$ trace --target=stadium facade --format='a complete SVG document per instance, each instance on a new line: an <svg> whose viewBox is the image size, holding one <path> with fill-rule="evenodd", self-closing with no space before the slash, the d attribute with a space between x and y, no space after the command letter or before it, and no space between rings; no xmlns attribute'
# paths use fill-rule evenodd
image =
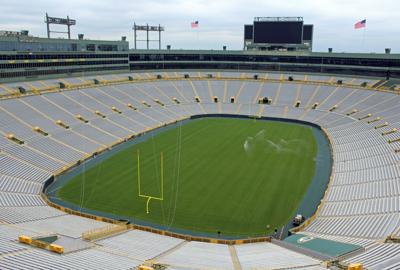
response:
<svg viewBox="0 0 400 270"><path fill-rule="evenodd" d="M400 77L400 55L390 54L360 54L338 53L324 53L268 52L240 51L197 51L175 50L130 50L132 51L114 52L22 52L17 51L11 52L0 52L0 65L1 69L0 80L4 82L8 81L27 80L68 76L77 76L108 72L122 72L140 70L196 69L258 70L281 72L294 72L351 75L379 77L386 79Z"/></svg>
<svg viewBox="0 0 400 270"><path fill-rule="evenodd" d="M256 70L283 72L287 71L294 72L335 74L369 76L387 78L400 78L400 55L394 54L322 53L303 51L290 52L268 51L243 51L209 50L205 51L175 50L134 50L128 51L129 44L124 38L120 41L101 41L80 39L74 40L41 38L29 36L26 32L10 32L4 31L0 36L0 82L26 80L68 76L76 76L108 72L123 72L131 70L198 69Z"/></svg>
<svg viewBox="0 0 400 270"><path fill-rule="evenodd" d="M85 39L83 34L79 34L77 39L49 38L42 38L29 35L28 31L24 30L19 32L11 31L0 31L0 51L14 51L37 52L56 52L54 51L66 52L70 51L75 52L91 52L128 51L129 47L129 43L126 41L126 37L121 37L121 41L109 41Z"/></svg>

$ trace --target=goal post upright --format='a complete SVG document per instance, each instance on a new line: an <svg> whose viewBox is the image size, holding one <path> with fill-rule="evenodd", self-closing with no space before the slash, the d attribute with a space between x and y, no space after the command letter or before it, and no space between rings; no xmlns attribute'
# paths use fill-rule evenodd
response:
<svg viewBox="0 0 400 270"><path fill-rule="evenodd" d="M163 190L164 182L164 163L163 152L160 153L160 172L161 192L161 197L152 196L143 194L141 192L141 186L140 167L140 152L138 148L137 153L137 160L138 170L137 168L138 174L138 196L147 199L146 204L146 213L149 214L149 204L151 199L162 201L163 201L164 195L164 188Z"/></svg>
<svg viewBox="0 0 400 270"><path fill-rule="evenodd" d="M140 151L138 148L137 153L137 158L138 170L137 168L138 174L138 192L139 196L141 195L141 191L140 176Z"/></svg>
<svg viewBox="0 0 400 270"><path fill-rule="evenodd" d="M163 152L161 152L160 155L160 170L161 186L161 201L163 200L164 196L164 188L163 190L164 182L163 184L164 180L164 167L163 165L164 161L163 156Z"/></svg>

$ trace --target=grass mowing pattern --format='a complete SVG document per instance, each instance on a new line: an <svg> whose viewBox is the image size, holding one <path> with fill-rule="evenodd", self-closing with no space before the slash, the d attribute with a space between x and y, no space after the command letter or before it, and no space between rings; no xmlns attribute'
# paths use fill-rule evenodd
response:
<svg viewBox="0 0 400 270"><path fill-rule="evenodd" d="M264 234L284 225L293 217L315 173L317 146L311 127L292 123L223 118L205 118L197 119L150 137L146 141L139 143L119 152L69 181L57 194L59 198L87 208L129 217L169 227L209 233L220 231L225 235L244 236L255 236ZM137 149L140 151L141 190L143 194L160 197L160 151L164 156L164 201L150 200L150 214L145 211L146 199L138 197L137 170Z"/></svg>

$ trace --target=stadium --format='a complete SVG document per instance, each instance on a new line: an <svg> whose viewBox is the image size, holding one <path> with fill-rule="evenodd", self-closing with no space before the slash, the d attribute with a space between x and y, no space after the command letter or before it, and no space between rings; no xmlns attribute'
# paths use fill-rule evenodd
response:
<svg viewBox="0 0 400 270"><path fill-rule="evenodd" d="M256 31L266 31L262 23L275 24L281 20L255 18L252 39L245 27L244 40L248 49L239 51L219 50L130 50L124 36L120 41L72 40L32 37L26 32L3 32L0 40L0 269L305 269L400 269L400 95L400 56L396 54L326 53L311 52L312 34L293 47L292 41L273 42L255 42ZM303 27L303 21L298 17L289 22ZM64 24L72 25L68 18Z"/></svg>

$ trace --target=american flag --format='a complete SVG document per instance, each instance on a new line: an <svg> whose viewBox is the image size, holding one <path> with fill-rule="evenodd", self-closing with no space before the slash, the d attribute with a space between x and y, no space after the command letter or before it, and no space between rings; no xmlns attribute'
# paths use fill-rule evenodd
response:
<svg viewBox="0 0 400 270"><path fill-rule="evenodd" d="M366 19L363 20L358 22L354 25L355 30L356 29L365 28L366 26Z"/></svg>
<svg viewBox="0 0 400 270"><path fill-rule="evenodd" d="M191 23L191 28L198 28L199 26L199 22L197 21L195 21Z"/></svg>

